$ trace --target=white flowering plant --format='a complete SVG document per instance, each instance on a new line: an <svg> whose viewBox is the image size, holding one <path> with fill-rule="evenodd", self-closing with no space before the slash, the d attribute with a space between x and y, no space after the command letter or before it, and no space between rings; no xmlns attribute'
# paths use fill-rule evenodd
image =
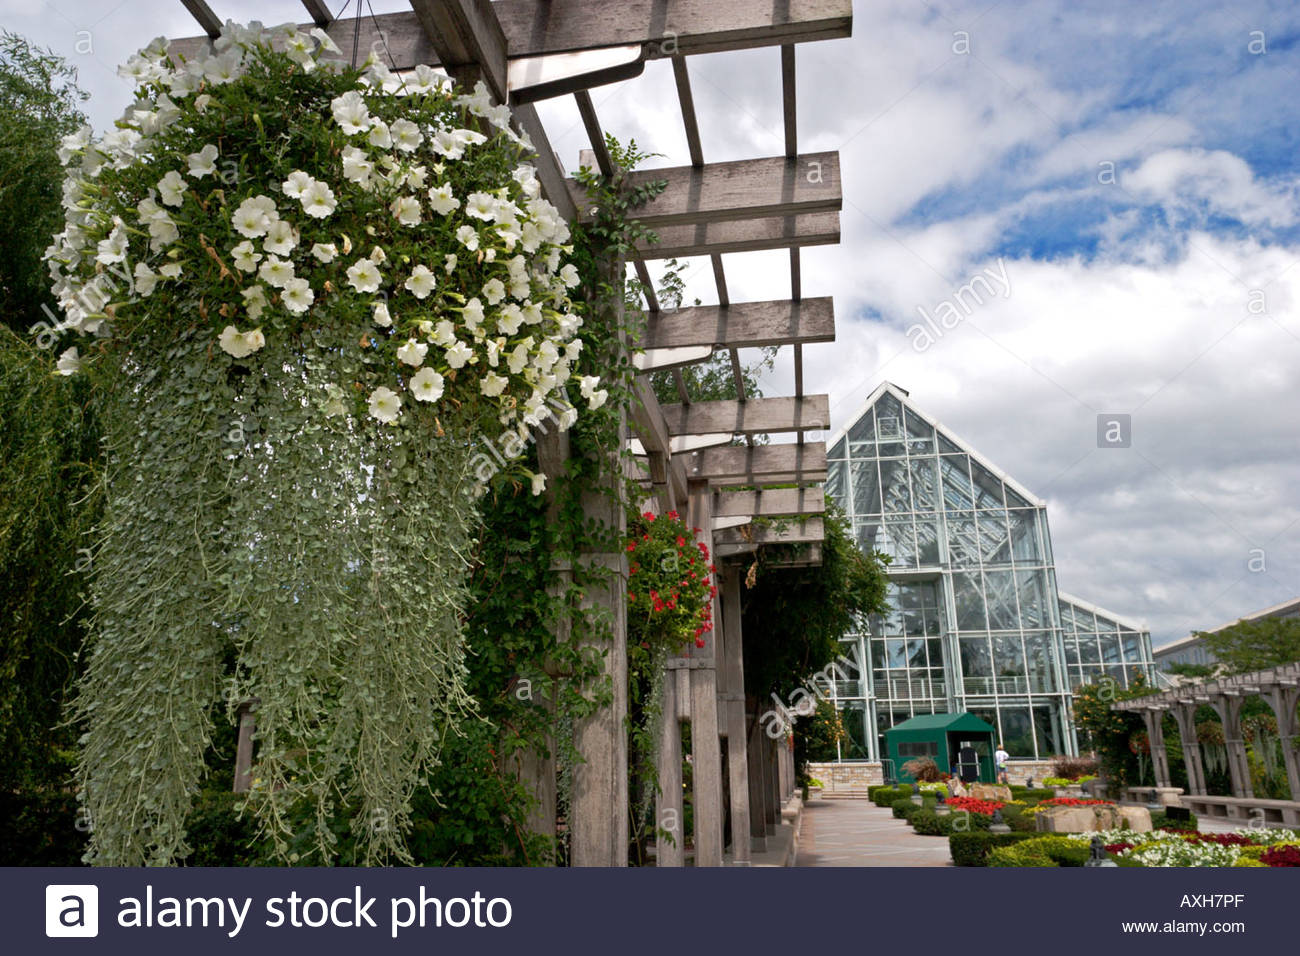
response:
<svg viewBox="0 0 1300 956"><path fill-rule="evenodd" d="M458 93L449 78L423 65L399 77L373 57L362 70L345 69L325 32L228 24L210 56L177 62L160 38L132 58L121 72L138 83L137 100L111 132L95 141L86 129L63 140L65 227L46 254L64 316L63 329L92 337L65 350L58 371L70 374L182 333L196 331L213 343L212 361L255 366L268 341L308 343L319 328L349 329L360 358L354 380L318 383L312 399L326 417L355 415L393 426L411 414L474 420L472 428L518 456L536 425L552 416L564 430L577 418L566 387L576 384L586 405L598 408L609 396L596 376L576 374L582 317L569 296L579 278L569 262L569 227L541 193L527 141L510 128L508 108L492 104L484 88Z"/></svg>

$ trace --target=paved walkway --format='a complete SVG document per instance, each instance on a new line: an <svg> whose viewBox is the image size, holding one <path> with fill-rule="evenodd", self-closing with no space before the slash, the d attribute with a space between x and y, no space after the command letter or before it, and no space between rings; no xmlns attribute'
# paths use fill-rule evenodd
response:
<svg viewBox="0 0 1300 956"><path fill-rule="evenodd" d="M803 811L796 866L827 867L952 866L947 837L917 835L905 821L894 819L890 809L877 807L867 799L829 799L823 797L809 801Z"/></svg>

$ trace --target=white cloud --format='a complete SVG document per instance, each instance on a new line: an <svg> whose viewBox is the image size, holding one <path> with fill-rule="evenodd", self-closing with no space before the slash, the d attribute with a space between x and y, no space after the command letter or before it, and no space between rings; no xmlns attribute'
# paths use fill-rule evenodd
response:
<svg viewBox="0 0 1300 956"><path fill-rule="evenodd" d="M1182 148L1162 150L1149 157L1136 169L1122 176L1121 183L1125 189L1144 196L1172 210L1183 211L1206 206L1211 212L1229 216L1249 225L1289 226L1296 221L1293 198L1289 193L1258 181L1247 163L1238 156L1224 150Z"/></svg>

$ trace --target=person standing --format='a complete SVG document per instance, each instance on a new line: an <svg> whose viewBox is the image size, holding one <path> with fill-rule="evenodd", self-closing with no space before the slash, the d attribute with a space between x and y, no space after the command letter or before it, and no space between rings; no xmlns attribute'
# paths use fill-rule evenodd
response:
<svg viewBox="0 0 1300 956"><path fill-rule="evenodd" d="M1007 762L1009 759L1009 754L1004 748L1003 744L1000 742L994 755L997 772L997 779L1000 784L1009 784L1009 780Z"/></svg>

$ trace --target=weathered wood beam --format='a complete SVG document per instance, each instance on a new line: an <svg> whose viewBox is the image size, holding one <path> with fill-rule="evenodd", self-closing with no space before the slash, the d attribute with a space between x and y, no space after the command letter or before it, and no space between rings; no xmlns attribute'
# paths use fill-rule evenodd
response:
<svg viewBox="0 0 1300 956"><path fill-rule="evenodd" d="M851 0L716 0L706 3L695 0L605 0L506 0L491 4L504 35L509 57L516 58L635 44L645 46L648 57L684 55L847 37L851 35ZM362 61L382 36L398 70L410 69L419 64L437 66L441 61L416 12L401 12L362 17L358 47ZM349 17L346 21L333 20L325 30L342 51L340 59L352 59L354 20ZM191 56L208 48L209 37L173 39L171 51Z"/></svg>
<svg viewBox="0 0 1300 956"><path fill-rule="evenodd" d="M628 174L630 188L661 180L667 183L665 190L637 212L637 221L653 229L696 224L837 211L843 207L838 152L830 151L791 157L773 157L646 170ZM569 188L580 208L586 204L585 189L572 179Z"/></svg>
<svg viewBox="0 0 1300 956"><path fill-rule="evenodd" d="M644 350L706 346L717 348L743 348L790 344L832 342L835 338L833 299L829 296L796 302L786 300L737 303L727 306L702 306L685 308L669 313L661 313L649 326L641 345Z"/></svg>
<svg viewBox="0 0 1300 956"><path fill-rule="evenodd" d="M208 36L201 38L196 38L202 41L219 36L223 25L221 19L215 14L204 0L182 0L183 5Z"/></svg>
<svg viewBox="0 0 1300 956"><path fill-rule="evenodd" d="M323 0L302 0L302 2L312 20L317 26L324 27L329 25L334 19L327 6Z"/></svg>
<svg viewBox="0 0 1300 956"><path fill-rule="evenodd" d="M840 225L838 212L822 212L793 216L663 227L655 230L659 239L657 243L638 242L637 253L647 259L682 258L705 255L834 244L840 240Z"/></svg>
<svg viewBox="0 0 1300 956"><path fill-rule="evenodd" d="M713 498L713 515L720 517L743 515L758 517L783 517L821 514L825 509L824 491L820 488L786 488L761 491L731 491L715 492Z"/></svg>
<svg viewBox="0 0 1300 956"><path fill-rule="evenodd" d="M634 401L631 407L633 429L646 451L653 456L660 456L660 460L667 473L665 477L673 498L682 503L688 498L688 487L683 460L673 457L672 439L667 430L662 409L647 378L639 375L633 382Z"/></svg>
<svg viewBox="0 0 1300 956"><path fill-rule="evenodd" d="M508 94L507 40L491 0L410 0L414 12L429 41L437 53L440 64L457 80L471 85L481 78L497 102L505 102Z"/></svg>
<svg viewBox="0 0 1300 956"><path fill-rule="evenodd" d="M826 394L797 398L788 397L751 399L744 402L730 401L716 401L696 402L689 405L676 404L663 406L662 411L671 436L730 432L734 434L773 433L827 428L829 420L829 400Z"/></svg>
<svg viewBox="0 0 1300 956"><path fill-rule="evenodd" d="M730 481L740 483L755 480L772 480L790 475L792 481L823 481L827 470L826 447L824 441L801 445L787 444L750 447L727 446L708 449L692 453L685 463L688 478L708 479L715 483Z"/></svg>
<svg viewBox="0 0 1300 956"><path fill-rule="evenodd" d="M824 519L820 517L810 517L797 522L789 522L782 525L750 525L714 531L715 543L728 545L748 543L759 544L778 544L822 542L825 538Z"/></svg>

